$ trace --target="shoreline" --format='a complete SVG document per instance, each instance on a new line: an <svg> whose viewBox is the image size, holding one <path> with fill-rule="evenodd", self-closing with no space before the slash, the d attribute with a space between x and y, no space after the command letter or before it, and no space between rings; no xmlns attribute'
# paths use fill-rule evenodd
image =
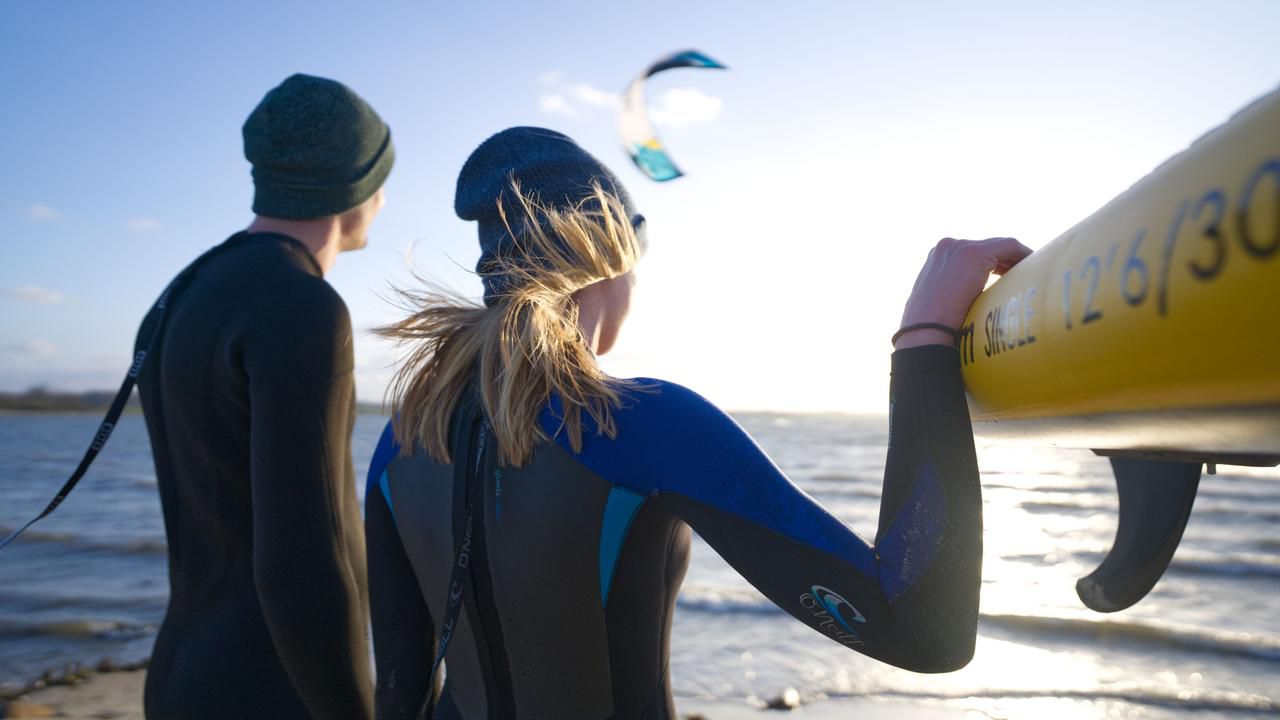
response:
<svg viewBox="0 0 1280 720"><path fill-rule="evenodd" d="M144 667L113 668L106 670L81 670L73 680L58 680L37 688L38 680L19 694L0 702L0 718L17 717L54 717L75 720L144 720L142 699L146 673ZM964 710L869 698L830 700L801 705L789 711L757 708L742 700L676 698L677 714L681 720L750 720L760 718L800 717L809 720L833 720L856 716L862 720L961 720L971 716Z"/></svg>
<svg viewBox="0 0 1280 720"><path fill-rule="evenodd" d="M104 657L92 664L70 663L59 670L46 669L40 676L21 685L6 683L0 685L0 708L4 708L4 703L35 693L61 687L73 687L89 681L93 677L112 674L144 672L149 664L149 658L127 663L116 663L111 657ZM0 718L6 717L0 713Z"/></svg>
<svg viewBox="0 0 1280 720"><path fill-rule="evenodd" d="M145 720L142 707L142 697L146 674L147 660L118 666L106 657L93 667L70 664L60 672L47 671L24 687L5 691L0 696L0 718L30 718L49 717L68 718L72 720Z"/></svg>

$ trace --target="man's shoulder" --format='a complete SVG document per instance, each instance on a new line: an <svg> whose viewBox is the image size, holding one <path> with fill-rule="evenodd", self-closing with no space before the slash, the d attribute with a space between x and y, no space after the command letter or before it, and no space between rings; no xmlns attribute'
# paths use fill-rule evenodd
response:
<svg viewBox="0 0 1280 720"><path fill-rule="evenodd" d="M275 243L256 243L236 248L212 260L205 275L204 289L191 286L196 296L190 299L203 307L219 308L226 318L220 335L228 342L292 352L317 353L325 346L350 348L352 329L348 308L336 290L323 278L311 272L305 264Z"/></svg>
<svg viewBox="0 0 1280 720"><path fill-rule="evenodd" d="M223 258L217 259L212 270L214 275L226 274L242 278L240 303L248 312L265 314L269 316L299 312L316 315L347 318L349 314L346 304L331 284L311 270L310 258L299 257L305 250L290 247L282 243L260 242L234 248Z"/></svg>
<svg viewBox="0 0 1280 720"><path fill-rule="evenodd" d="M283 278L276 293L285 296L291 304L313 313L327 314L344 318L349 317L349 311L343 299L330 283L323 278L301 273L293 273Z"/></svg>

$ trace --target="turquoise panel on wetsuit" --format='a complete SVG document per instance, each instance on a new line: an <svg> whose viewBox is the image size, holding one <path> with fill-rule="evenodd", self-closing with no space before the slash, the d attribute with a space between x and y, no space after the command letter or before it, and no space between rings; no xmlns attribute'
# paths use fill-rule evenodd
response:
<svg viewBox="0 0 1280 720"><path fill-rule="evenodd" d="M607 605L609 591L617 562L631 524L645 499L643 495L615 486L610 492L604 512L599 551L600 594L602 605Z"/></svg>

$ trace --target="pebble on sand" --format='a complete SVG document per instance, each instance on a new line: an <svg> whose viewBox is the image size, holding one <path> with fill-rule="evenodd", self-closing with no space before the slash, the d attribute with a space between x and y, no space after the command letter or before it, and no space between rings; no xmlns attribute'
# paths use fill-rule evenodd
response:
<svg viewBox="0 0 1280 720"><path fill-rule="evenodd" d="M798 691L794 688L788 687L778 696L770 700L766 705L766 709L777 710L785 710L790 711L800 706L800 696Z"/></svg>

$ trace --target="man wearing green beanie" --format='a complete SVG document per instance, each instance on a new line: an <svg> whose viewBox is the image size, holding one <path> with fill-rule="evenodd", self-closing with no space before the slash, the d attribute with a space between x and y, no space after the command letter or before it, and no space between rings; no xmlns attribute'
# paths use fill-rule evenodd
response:
<svg viewBox="0 0 1280 720"><path fill-rule="evenodd" d="M168 542L170 599L149 666L145 697L147 718L244 718L361 720L372 717L364 537L350 450L355 405L351 322L345 305L323 277L341 252L364 247L369 226L383 204L383 186L395 158L389 128L367 103L340 82L295 74L268 93L243 124L244 147L255 185L252 223L184 269L143 323L138 338L140 392L155 461Z"/></svg>

